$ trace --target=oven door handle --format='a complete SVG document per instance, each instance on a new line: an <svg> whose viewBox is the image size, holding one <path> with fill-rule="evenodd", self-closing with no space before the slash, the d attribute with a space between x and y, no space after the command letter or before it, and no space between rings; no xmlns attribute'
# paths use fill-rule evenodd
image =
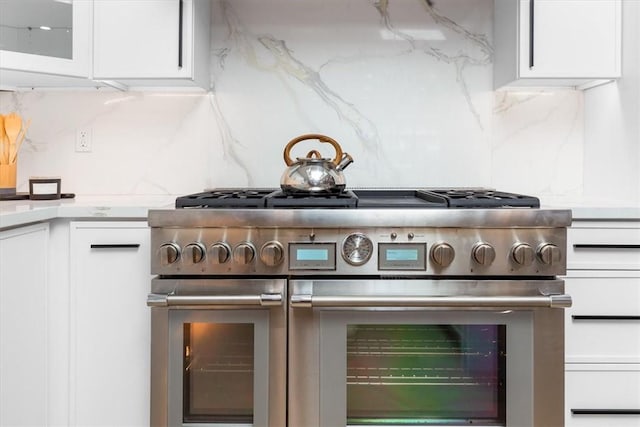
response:
<svg viewBox="0 0 640 427"><path fill-rule="evenodd" d="M526 296L522 297L514 296L457 296L453 297L445 296L362 296L358 295L332 296L301 294L295 294L291 296L290 306L296 308L331 307L435 307L458 308L561 308L571 307L572 299L570 295Z"/></svg>
<svg viewBox="0 0 640 427"><path fill-rule="evenodd" d="M259 308L262 307L281 306L283 302L282 294L237 295L196 295L154 294L148 294L147 305L151 307L191 306L246 306Z"/></svg>

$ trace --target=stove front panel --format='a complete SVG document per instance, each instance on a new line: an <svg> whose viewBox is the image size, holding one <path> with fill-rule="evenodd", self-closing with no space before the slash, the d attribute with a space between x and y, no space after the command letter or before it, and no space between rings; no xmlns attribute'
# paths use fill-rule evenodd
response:
<svg viewBox="0 0 640 427"><path fill-rule="evenodd" d="M394 227L364 227L358 228L293 228L259 227L153 228L151 235L152 250L151 273L165 276L196 275L288 276L326 275L423 276L554 276L566 274L566 228L518 228Z"/></svg>

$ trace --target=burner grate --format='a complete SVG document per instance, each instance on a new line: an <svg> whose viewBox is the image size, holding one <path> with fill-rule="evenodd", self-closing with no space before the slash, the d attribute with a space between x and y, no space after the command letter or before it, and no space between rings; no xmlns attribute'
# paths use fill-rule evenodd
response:
<svg viewBox="0 0 640 427"><path fill-rule="evenodd" d="M447 207L454 208L495 208L516 207L539 208L540 203L538 198L530 196L491 190L470 190L445 189L441 190L428 190L424 191L425 195L429 200L446 202Z"/></svg>
<svg viewBox="0 0 640 427"><path fill-rule="evenodd" d="M180 197L176 199L176 208L225 208L248 209L272 209L285 208L294 209L317 208L329 209L380 208L405 209L426 208L507 208L511 207L530 208L540 208L539 199L530 196L484 189L422 189L418 190L398 189L360 189L338 193L316 194L295 194L283 192L282 190L264 188L262 189L217 189Z"/></svg>
<svg viewBox="0 0 640 427"><path fill-rule="evenodd" d="M176 208L263 208L265 204L264 200L266 196L274 191L273 189L217 189L180 197L176 199Z"/></svg>

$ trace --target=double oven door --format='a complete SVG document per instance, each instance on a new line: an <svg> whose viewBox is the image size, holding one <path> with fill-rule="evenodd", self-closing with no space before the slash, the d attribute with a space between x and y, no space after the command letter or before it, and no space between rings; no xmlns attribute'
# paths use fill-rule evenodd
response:
<svg viewBox="0 0 640 427"><path fill-rule="evenodd" d="M563 308L570 304L562 281L370 279L335 280L302 278L298 279L186 279L180 280L154 279L148 303L152 308L152 426L204 426L335 427L351 425L383 426L460 425L516 426L563 425L564 379Z"/></svg>
<svg viewBox="0 0 640 427"><path fill-rule="evenodd" d="M314 427L357 425L362 426L484 425L489 426L562 426L564 393L563 307L570 305L571 298L564 294L564 283L559 280L536 281L462 280L295 280L290 282L288 417L289 426Z"/></svg>
<svg viewBox="0 0 640 427"><path fill-rule="evenodd" d="M151 426L286 426L286 281L282 279L251 280L165 279L155 278L152 283L152 290L147 303L151 308L152 323L151 390Z"/></svg>

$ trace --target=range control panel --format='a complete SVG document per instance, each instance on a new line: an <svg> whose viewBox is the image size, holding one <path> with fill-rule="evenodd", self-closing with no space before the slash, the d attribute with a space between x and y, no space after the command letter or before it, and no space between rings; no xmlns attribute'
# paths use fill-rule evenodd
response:
<svg viewBox="0 0 640 427"><path fill-rule="evenodd" d="M160 275L311 275L448 276L553 276L566 274L566 228L507 228L503 229L463 228L424 228L408 229L402 228L322 229L282 229L266 228L152 228L151 238L152 248L151 272Z"/></svg>

